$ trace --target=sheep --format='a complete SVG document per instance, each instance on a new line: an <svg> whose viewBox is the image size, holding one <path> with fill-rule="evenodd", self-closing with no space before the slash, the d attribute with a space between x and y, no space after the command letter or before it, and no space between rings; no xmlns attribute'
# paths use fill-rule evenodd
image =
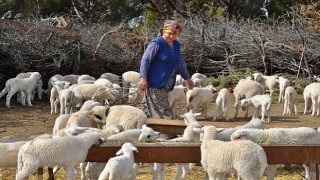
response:
<svg viewBox="0 0 320 180"><path fill-rule="evenodd" d="M108 137L108 140L116 140L122 142L130 142L134 143L141 142L148 142L157 139L159 136L160 132L157 132L152 129L152 128L146 126L148 125L144 124L141 129L128 129L122 132L112 135ZM107 125L106 127L108 127Z"/></svg>
<svg viewBox="0 0 320 180"><path fill-rule="evenodd" d="M280 128L258 129L243 129L235 131L231 136L231 140L236 140L243 139L250 140L257 143L276 144L319 144L320 140L320 132L312 128L306 127L299 127L297 128ZM268 166L268 180L274 179L275 171L276 169L275 164L269 168ZM306 170L306 179L309 179L309 170L308 166L304 165Z"/></svg>
<svg viewBox="0 0 320 180"><path fill-rule="evenodd" d="M138 152L137 148L135 147L130 143L124 143L121 148L116 154L118 156L109 159L105 167L99 177L98 180L103 180L110 179L108 180L117 179L129 179L129 174L131 174L133 169L134 161L133 151L134 152Z"/></svg>
<svg viewBox="0 0 320 180"><path fill-rule="evenodd" d="M106 86L110 88L113 88L113 83L107 79L99 78L101 79L97 79L94 83L94 84L99 85Z"/></svg>
<svg viewBox="0 0 320 180"><path fill-rule="evenodd" d="M316 112L317 107L320 106L318 103L317 99L319 98L320 94L320 83L315 82L310 84L305 87L303 92L304 100L304 114L306 114L307 110L308 109L310 108L309 101L309 99L311 99L312 105L312 111L311 115L314 116ZM318 116L319 114L319 110L317 114Z"/></svg>
<svg viewBox="0 0 320 180"><path fill-rule="evenodd" d="M276 87L279 83L279 77L275 75L273 76L267 76L263 75L260 73L254 73L252 74L253 76L255 81L259 82L263 86L264 92L268 89L270 90L270 94L271 98L274 91L276 88Z"/></svg>
<svg viewBox="0 0 320 180"><path fill-rule="evenodd" d="M32 93L32 102L34 99L35 93L39 94L38 95L38 99L40 100L42 99L42 95L44 92L43 88L42 90L43 83L42 79L39 79L35 87L35 88ZM29 78L32 73L33 72L28 72L26 73L20 73L15 77L18 78L22 79L26 78ZM21 97L18 95L20 95L18 92L17 96L17 100L21 103Z"/></svg>
<svg viewBox="0 0 320 180"><path fill-rule="evenodd" d="M70 113L73 99L73 92L71 90L67 89L64 89L60 90L59 94L60 110L60 115L63 114L68 114Z"/></svg>
<svg viewBox="0 0 320 180"><path fill-rule="evenodd" d="M79 127L92 127L97 128L99 124L101 128L103 123L104 124L106 120L106 115L108 111L108 108L104 106L94 106L91 111L80 111L72 114L68 120L66 127L76 126Z"/></svg>
<svg viewBox="0 0 320 180"><path fill-rule="evenodd" d="M64 76L63 75L63 80L66 81L70 82L72 84L77 84L78 80L78 77L79 79L80 75L69 74Z"/></svg>
<svg viewBox="0 0 320 180"><path fill-rule="evenodd" d="M176 75L175 86L184 85L184 81L185 81L180 74L178 74Z"/></svg>
<svg viewBox="0 0 320 180"><path fill-rule="evenodd" d="M266 122L270 123L270 112L272 103L272 99L270 95L265 94L263 95L256 95L251 98L241 100L240 105L243 108L249 108L247 107L252 106L254 107L253 112L253 118L258 118L259 114L259 109L261 106L261 120L264 121L264 119L265 113L266 113L268 117L268 121Z"/></svg>
<svg viewBox="0 0 320 180"><path fill-rule="evenodd" d="M222 118L223 114L224 112L225 114L226 121L230 121L229 118L228 114L229 110L230 101L230 97L228 89L224 88L222 88L219 92L215 102L216 103L215 110L214 114L213 121L217 121L215 120Z"/></svg>
<svg viewBox="0 0 320 180"><path fill-rule="evenodd" d="M191 77L192 81L193 80L196 78L200 80L200 85L201 87L205 87L210 84L210 82L206 75L199 73L194 73Z"/></svg>
<svg viewBox="0 0 320 180"><path fill-rule="evenodd" d="M100 88L93 94L92 99L93 100L101 103L102 104L115 105L117 102L121 97L122 95L120 90L114 88L110 88L104 87L105 88Z"/></svg>
<svg viewBox="0 0 320 180"><path fill-rule="evenodd" d="M17 162L18 152L21 146L28 142L29 141L15 141L17 142L0 143L0 168L6 168L13 167L17 167Z"/></svg>
<svg viewBox="0 0 320 180"><path fill-rule="evenodd" d="M111 135L106 139L109 140L116 140L122 143L128 142L132 143L143 142L149 142L154 140L158 138L160 133L153 130L152 128L148 127L144 124L141 129L131 129ZM100 174L104 167L106 163L98 163L92 162L94 163L89 163L86 168L86 170L89 175L90 179L98 179L97 174ZM136 165L135 172L134 174L136 174L139 168L139 165ZM132 174L131 178L135 179L134 175ZM107 129L110 126L106 126Z"/></svg>
<svg viewBox="0 0 320 180"><path fill-rule="evenodd" d="M97 131L88 131L83 133L76 136L70 136L60 137L49 139L44 139L34 140L27 143L22 146L19 151L18 156L18 170L16 176L16 180L24 180L28 175L36 170L40 167L53 167L57 165L63 166L66 171L66 179L70 180L75 178L74 170L78 164L85 161L89 148L99 140L103 140L104 141L102 133Z"/></svg>
<svg viewBox="0 0 320 180"><path fill-rule="evenodd" d="M93 83L96 79L92 76L85 74L81 75L80 75L77 80L78 85L79 84L84 81L93 81Z"/></svg>
<svg viewBox="0 0 320 180"><path fill-rule="evenodd" d="M18 92L23 92L23 97L22 99L26 99L29 107L33 106L31 102L32 92L37 83L41 78L41 74L38 72L32 72L32 73L29 78L19 79L21 78L12 78L6 81L5 88L1 91L0 95L0 99L3 95L7 94L6 101L6 107L9 108L10 108L10 101L13 95ZM22 103L23 106L27 105L25 104L27 103L23 100Z"/></svg>
<svg viewBox="0 0 320 180"><path fill-rule="evenodd" d="M201 164L207 173L210 179L224 179L227 174L234 173L238 173L238 178L249 179L261 179L267 166L267 160L265 152L261 146L253 142L248 140L223 142L223 141L216 140L218 131L215 126L204 126L202 130L204 134L203 140L201 144Z"/></svg>
<svg viewBox="0 0 320 180"><path fill-rule="evenodd" d="M57 111L57 107L60 102L59 97L59 92L64 89L66 89L70 87L71 83L67 81L54 81L52 84L53 87L52 88L50 92L51 92L50 95L51 114L51 116L54 112L56 115Z"/></svg>
<svg viewBox="0 0 320 180"><path fill-rule="evenodd" d="M140 74L138 72L132 71L127 71L122 74L122 79L123 91L123 95L126 96L128 94L129 88L133 86L137 86L140 80Z"/></svg>
<svg viewBox="0 0 320 180"><path fill-rule="evenodd" d="M298 96L297 92L294 87L290 86L288 86L287 88L286 86L284 97L284 106L283 115L284 117L286 113L287 114L291 115L291 113L293 110L294 109L295 114L297 114L298 100Z"/></svg>
<svg viewBox="0 0 320 180"><path fill-rule="evenodd" d="M186 94L187 88L182 85L177 85L179 86L174 86L173 90L169 92L168 98L169 96L169 101L170 105L174 112L174 115L178 117L180 116L182 111L183 105L186 101ZM178 112L177 110L178 107Z"/></svg>
<svg viewBox="0 0 320 180"><path fill-rule="evenodd" d="M193 78L192 80L194 83L194 87L202 87L201 84L202 80L201 82L201 79L197 78Z"/></svg>
<svg viewBox="0 0 320 180"><path fill-rule="evenodd" d="M141 129L143 124L147 124L147 117L145 113L140 109L136 107L128 105L116 105L110 107L106 120L106 126L112 125L112 124L116 125L120 125L123 126L124 130L130 129L134 129L136 128Z"/></svg>
<svg viewBox="0 0 320 180"><path fill-rule="evenodd" d="M52 89L53 85L54 82L59 81L63 81L64 80L62 75L58 74L56 74L51 77L50 78L48 81L48 89L44 91L48 93Z"/></svg>
<svg viewBox="0 0 320 180"><path fill-rule="evenodd" d="M204 110L205 118L207 118L207 114L208 108L212 99L213 93L215 89L212 85L208 85L207 87L200 88L196 87L191 90L188 90L186 94L186 100L187 106L190 110L192 112L197 112L200 105L204 105Z"/></svg>
<svg viewBox="0 0 320 180"><path fill-rule="evenodd" d="M120 77L120 76L117 75L112 73L106 73L102 74L99 78L102 79L106 79L113 83L120 84L120 79L119 81Z"/></svg>
<svg viewBox="0 0 320 180"><path fill-rule="evenodd" d="M256 95L260 95L263 94L263 88L261 84L255 81L247 79L240 79L237 85L235 86L234 91L235 102L234 107L234 118L237 118L239 105L240 104L240 100L244 98L250 98ZM245 111L245 118L249 117L248 116L248 108L246 108Z"/></svg>
<svg viewBox="0 0 320 180"><path fill-rule="evenodd" d="M116 93L117 92L104 86L92 84L80 84L74 87L73 87L72 91L74 95L72 106L72 108L75 108L77 104L83 101L84 100L89 100L91 99L101 103L102 104L104 103L106 99L109 99L116 100L114 93Z"/></svg>
<svg viewBox="0 0 320 180"><path fill-rule="evenodd" d="M286 87L290 86L290 82L289 79L285 78L281 76L279 78L279 96L278 103L282 102L284 99L284 92L286 88Z"/></svg>
<svg viewBox="0 0 320 180"><path fill-rule="evenodd" d="M232 133L239 129L251 128L258 129L263 129L264 127L264 121L262 121L258 118L253 118L247 123L243 125L234 127L232 128L220 128L217 136L217 140L226 141L230 141Z"/></svg>

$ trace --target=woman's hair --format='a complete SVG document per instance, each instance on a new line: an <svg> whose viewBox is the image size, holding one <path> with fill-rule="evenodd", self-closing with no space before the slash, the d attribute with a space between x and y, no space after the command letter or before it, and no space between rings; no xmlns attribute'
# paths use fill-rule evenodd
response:
<svg viewBox="0 0 320 180"><path fill-rule="evenodd" d="M158 36L162 36L164 32L164 31L168 31L173 32L179 34L181 33L182 29L179 23L180 22L178 22L174 20L165 20L161 26L158 33Z"/></svg>

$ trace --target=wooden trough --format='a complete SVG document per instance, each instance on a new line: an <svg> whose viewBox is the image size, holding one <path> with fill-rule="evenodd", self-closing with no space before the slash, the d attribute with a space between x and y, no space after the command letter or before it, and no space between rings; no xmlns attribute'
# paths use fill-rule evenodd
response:
<svg viewBox="0 0 320 180"><path fill-rule="evenodd" d="M166 163L200 163L201 158L200 151L200 144L191 143L189 144L140 144L134 145L139 149L139 153L135 154L135 161L147 163L153 162ZM319 180L318 164L320 163L320 145L315 145L311 144L307 145L287 144L281 145L262 145L267 155L268 164L305 164L310 166L310 172L311 180ZM94 145L89 150L86 161L89 162L107 162L109 158L114 157L116 153L121 147L120 145ZM182 134L177 132L184 129L185 126L181 120L170 120L148 119L148 126L165 133L173 133ZM41 167L38 173L38 179L42 179L43 171ZM203 125L215 124L213 122L199 122ZM48 174L52 174L52 169L50 169ZM54 179L53 174L50 179Z"/></svg>

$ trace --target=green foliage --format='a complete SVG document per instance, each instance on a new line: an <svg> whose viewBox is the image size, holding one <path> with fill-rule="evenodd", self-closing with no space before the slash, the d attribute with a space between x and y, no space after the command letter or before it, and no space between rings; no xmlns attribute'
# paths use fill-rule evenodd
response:
<svg viewBox="0 0 320 180"><path fill-rule="evenodd" d="M293 80L294 86L296 89L298 94L302 94L305 87L311 83L309 79L305 78L297 78L299 79L295 79L294 82Z"/></svg>
<svg viewBox="0 0 320 180"><path fill-rule="evenodd" d="M230 67L229 72L229 76L222 75L216 78L212 77L210 79L211 83L218 89L220 89L226 87L235 87L235 86L238 82L241 79L252 75L255 71L251 69L247 68L241 69L237 69L234 67Z"/></svg>

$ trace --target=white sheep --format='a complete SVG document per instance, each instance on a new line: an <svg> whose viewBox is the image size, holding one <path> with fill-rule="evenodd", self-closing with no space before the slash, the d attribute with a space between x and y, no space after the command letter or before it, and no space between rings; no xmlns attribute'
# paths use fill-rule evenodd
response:
<svg viewBox="0 0 320 180"><path fill-rule="evenodd" d="M75 113L72 114L68 120L66 127L68 127L66 128L74 126L81 127L91 127L98 128L98 124L101 128L104 123L105 123L106 119L106 115L108 111L108 108L104 106L94 106L91 111L79 111Z"/></svg>
<svg viewBox="0 0 320 180"><path fill-rule="evenodd" d="M255 81L247 79L240 79L238 83L234 89L234 93L233 93L235 98L234 111L234 118L237 118L239 105L240 105L240 100L246 98L250 98L256 95L264 94L263 93L263 88L261 84ZM245 118L249 117L248 116L248 108L246 108L245 111Z"/></svg>
<svg viewBox="0 0 320 180"><path fill-rule="evenodd" d="M70 82L72 84L77 84L78 80L78 79L80 76L81 75L69 74L64 76L63 75L63 80L66 81Z"/></svg>
<svg viewBox="0 0 320 180"><path fill-rule="evenodd" d="M265 93L268 88L270 91L270 95L271 97L274 91L275 91L277 86L279 83L279 77L275 75L271 76L267 76L263 75L260 73L255 73L251 74L253 75L255 81L259 82L263 86L264 92Z"/></svg>
<svg viewBox="0 0 320 180"><path fill-rule="evenodd" d="M191 77L192 80L196 79L200 80L200 85L201 87L205 87L210 84L210 82L206 75L199 73L194 73Z"/></svg>
<svg viewBox="0 0 320 180"><path fill-rule="evenodd" d="M122 132L111 134L113 135L108 136L107 140L114 140L118 141L122 143L128 142L132 143L143 142L149 142L154 140L158 138L160 133L155 131L151 128L146 126L147 125L143 125L141 129L132 129L126 130ZM99 174L100 174L106 164L107 163L101 163L91 162L87 164L86 171L89 175L89 179L97 179ZM135 179L135 175L136 175L140 165L136 165L135 169L131 175L131 179ZM111 126L105 126L105 128L109 128Z"/></svg>
<svg viewBox="0 0 320 180"><path fill-rule="evenodd" d="M73 97L73 92L71 90L67 89L64 89L60 90L59 94L60 110L60 115L63 114L70 114L72 105Z"/></svg>
<svg viewBox="0 0 320 180"><path fill-rule="evenodd" d="M32 102L34 99L35 93L39 94L38 95L38 99L40 100L42 99L42 95L44 92L43 88L42 90L43 83L42 79L39 79L35 87L35 88L32 93ZM33 72L28 72L26 73L20 73L15 77L18 78L22 79L26 78L29 78L32 73ZM21 104L21 98L19 93L17 93L17 99Z"/></svg>
<svg viewBox="0 0 320 180"><path fill-rule="evenodd" d="M104 141L102 133L97 131L89 131L83 133L76 136L72 136L58 137L50 139L45 139L33 140L28 142L21 147L18 154L18 169L16 177L17 180L22 180L26 179L29 174L32 173L41 167L46 167L63 166L66 171L66 179L71 180L75 179L74 170L78 164L85 161L89 148L99 140L103 140Z"/></svg>
<svg viewBox="0 0 320 180"><path fill-rule="evenodd" d="M186 94L187 88L182 85L177 85L179 86L174 86L174 88L170 91L168 96L170 105L173 110L175 116L179 117L181 115L183 107L183 105L186 101Z"/></svg>
<svg viewBox="0 0 320 180"><path fill-rule="evenodd" d="M125 130L130 129L134 129L136 128L141 129L143 124L147 124L147 117L145 113L140 109L136 107L128 105L116 105L110 107L106 120L106 126L112 125L121 125L124 129Z"/></svg>
<svg viewBox="0 0 320 180"><path fill-rule="evenodd" d="M56 115L57 111L57 107L60 102L59 96L59 92L64 89L66 89L70 87L71 83L67 81L54 81L52 85L53 86L50 92L50 98L51 112L51 116L54 112Z"/></svg>
<svg viewBox="0 0 320 180"><path fill-rule="evenodd" d="M123 94L125 97L128 93L130 87L134 87L137 86L140 80L140 74L138 72L132 71L127 71L122 74L122 80L123 90Z"/></svg>
<svg viewBox="0 0 320 180"><path fill-rule="evenodd" d="M259 108L261 108L261 120L264 121L264 119L265 113L268 117L268 121L266 122L270 123L270 113L272 102L272 97L267 94L263 94L265 95L256 95L251 98L241 100L240 105L243 108L248 108L249 106L253 106L253 118L258 118L259 116Z"/></svg>
<svg viewBox="0 0 320 180"><path fill-rule="evenodd" d="M37 84L37 83L41 78L41 76L39 72L32 72L32 73L29 78L19 79L21 78L12 78L6 81L5 88L1 91L0 95L0 99L3 95L7 94L6 101L6 107L9 108L10 108L10 101L13 95L17 93L18 92L22 92L22 99L26 99L22 101L22 105L25 106L27 100L28 106L32 106L31 100L32 96L32 92Z"/></svg>
<svg viewBox="0 0 320 180"><path fill-rule="evenodd" d="M204 106L204 114L206 119L207 117L208 107L209 107L212 100L213 93L215 89L212 85L207 85L209 86L200 88L196 87L191 90L188 90L186 94L186 100L187 106L190 110L192 112L198 112L198 110L200 106Z"/></svg>
<svg viewBox="0 0 320 180"><path fill-rule="evenodd" d="M253 142L248 140L223 142L223 141L216 140L218 131L214 126L204 126L202 130L204 134L203 140L201 144L201 164L208 174L209 179L225 179L227 174L233 173L237 173L238 178L249 179L261 179L267 166L267 160L265 152L261 146Z"/></svg>
<svg viewBox="0 0 320 180"><path fill-rule="evenodd" d="M184 81L185 81L180 74L177 74L176 77L175 86L184 85Z"/></svg>
<svg viewBox="0 0 320 180"><path fill-rule="evenodd" d="M202 82L201 79L197 78L193 78L192 80L194 84L194 87L200 87L198 88L202 87L201 82Z"/></svg>
<svg viewBox="0 0 320 180"><path fill-rule="evenodd" d="M17 162L18 152L21 146L28 142L29 141L15 141L17 142L0 143L0 168L7 168L12 167L16 168L17 166Z"/></svg>
<svg viewBox="0 0 320 180"><path fill-rule="evenodd" d="M130 143L124 143L121 148L116 154L118 156L109 159L104 169L100 175L98 179L99 180L105 180L110 179L108 180L117 179L129 179L129 176L132 172L134 164L134 157L133 153L138 151L136 147L135 147Z"/></svg>
<svg viewBox="0 0 320 180"><path fill-rule="evenodd" d="M100 78L101 79L106 79L113 83L120 84L120 76L117 75L112 73L105 73L101 75Z"/></svg>
<svg viewBox="0 0 320 180"><path fill-rule="evenodd" d="M113 88L113 83L107 79L99 78L101 79L97 79L94 83L94 84L99 85L106 86L110 88Z"/></svg>
<svg viewBox="0 0 320 180"><path fill-rule="evenodd" d="M281 76L279 78L279 97L278 101L279 103L283 101L284 99L284 92L286 88L286 87L290 86L290 80Z"/></svg>
<svg viewBox="0 0 320 180"><path fill-rule="evenodd" d="M90 81L94 82L96 79L92 76L85 74L81 75L80 75L77 80L77 83L80 84L82 83L80 82Z"/></svg>
<svg viewBox="0 0 320 180"><path fill-rule="evenodd" d="M59 74L56 74L51 77L50 78L48 82L48 90L47 88L46 92L50 92L53 86L53 83L57 81L63 81L64 80L63 76Z"/></svg>
<svg viewBox="0 0 320 180"><path fill-rule="evenodd" d="M291 113L294 109L295 114L297 114L298 100L298 96L297 92L294 87L290 86L289 86L287 87L286 87L284 95L284 104L283 117L286 113L287 114L291 115Z"/></svg>
<svg viewBox="0 0 320 180"><path fill-rule="evenodd" d="M241 139L250 140L257 143L274 144L320 144L320 132L312 128L306 127L299 127L297 128L280 128L258 129L241 129L234 132L231 136L231 140L237 140ZM276 167L277 166L273 165L269 168L267 175L269 180L275 179L274 178ZM306 178L308 179L310 178L308 166L304 165L306 170Z"/></svg>
<svg viewBox="0 0 320 180"><path fill-rule="evenodd" d="M304 100L304 113L305 115L307 111L310 107L309 103L309 99L311 99L312 105L312 111L311 115L314 116L316 112L316 110L320 105L318 102L318 99L320 95L320 83L314 82L316 83L312 83L306 86L303 92ZM319 115L319 111L318 110L317 115Z"/></svg>
<svg viewBox="0 0 320 180"><path fill-rule="evenodd" d="M219 92L215 102L216 103L215 107L214 118L213 116L213 121L216 121L217 119L221 119L223 115L224 112L225 114L226 121L230 121L229 118L229 114L228 116L229 111L230 101L230 97L228 89L224 88L222 88Z"/></svg>

